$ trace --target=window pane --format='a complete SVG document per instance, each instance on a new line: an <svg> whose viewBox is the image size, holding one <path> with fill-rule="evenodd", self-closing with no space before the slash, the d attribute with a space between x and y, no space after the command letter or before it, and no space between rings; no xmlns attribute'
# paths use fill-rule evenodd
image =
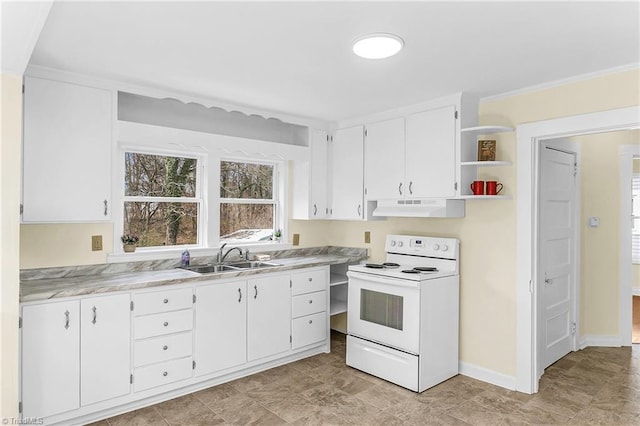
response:
<svg viewBox="0 0 640 426"><path fill-rule="evenodd" d="M137 245L141 247L182 245L187 244L197 244L198 203L164 203L142 202L125 202L124 213L124 234L136 234L140 239Z"/></svg>
<svg viewBox="0 0 640 426"><path fill-rule="evenodd" d="M273 172L274 166L270 165L221 161L220 186L220 198L273 199Z"/></svg>
<svg viewBox="0 0 640 426"><path fill-rule="evenodd" d="M222 242L247 242L270 241L272 236L274 227L274 204L239 204L221 203L220 208L220 233Z"/></svg>
<svg viewBox="0 0 640 426"><path fill-rule="evenodd" d="M192 158L185 158L125 152L125 196L181 197L195 197L197 160Z"/></svg>

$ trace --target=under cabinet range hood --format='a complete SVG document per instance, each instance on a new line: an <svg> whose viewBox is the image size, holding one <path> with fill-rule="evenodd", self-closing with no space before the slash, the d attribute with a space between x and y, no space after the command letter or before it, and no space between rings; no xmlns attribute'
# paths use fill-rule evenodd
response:
<svg viewBox="0 0 640 426"><path fill-rule="evenodd" d="M378 200L377 205L372 214L374 216L407 217L427 217L450 218L460 218L465 216L465 200L447 199L401 199L399 200Z"/></svg>

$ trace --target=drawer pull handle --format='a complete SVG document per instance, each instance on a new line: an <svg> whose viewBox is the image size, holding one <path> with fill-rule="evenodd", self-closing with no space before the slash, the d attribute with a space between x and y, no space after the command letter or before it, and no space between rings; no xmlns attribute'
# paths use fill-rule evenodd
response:
<svg viewBox="0 0 640 426"><path fill-rule="evenodd" d="M308 303L311 304L314 302L311 300L310 299Z"/></svg>
<svg viewBox="0 0 640 426"><path fill-rule="evenodd" d="M255 294L254 295L254 299L257 299L258 292L257 285L254 285Z"/></svg>
<svg viewBox="0 0 640 426"><path fill-rule="evenodd" d="M168 376L168 372L166 370L164 373L163 371L163 376L166 376L164 377Z"/></svg>
<svg viewBox="0 0 640 426"><path fill-rule="evenodd" d="M240 288L238 288L239 297L238 302L239 304L242 300L242 293Z"/></svg>
<svg viewBox="0 0 640 426"><path fill-rule="evenodd" d="M169 303L168 302L168 299L164 299L163 302L165 304Z"/></svg>
<svg viewBox="0 0 640 426"><path fill-rule="evenodd" d="M309 324L313 324L311 323L314 321L310 320L308 322Z"/></svg>
<svg viewBox="0 0 640 426"><path fill-rule="evenodd" d="M166 346L165 344L163 347L163 351L164 349L166 351L168 348L167 344Z"/></svg>
<svg viewBox="0 0 640 426"><path fill-rule="evenodd" d="M70 320L70 313L67 309L64 314L65 314L65 324L64 328L67 329L69 328Z"/></svg>
<svg viewBox="0 0 640 426"><path fill-rule="evenodd" d="M166 327L167 327L169 323L165 321L163 325Z"/></svg>
<svg viewBox="0 0 640 426"><path fill-rule="evenodd" d="M97 319L97 310L96 306L93 306L92 310L93 314L92 324L94 324L95 326Z"/></svg>

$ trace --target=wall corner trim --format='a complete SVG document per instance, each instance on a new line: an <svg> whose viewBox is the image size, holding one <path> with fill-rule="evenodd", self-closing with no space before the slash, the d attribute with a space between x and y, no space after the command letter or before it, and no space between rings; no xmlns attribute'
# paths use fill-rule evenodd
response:
<svg viewBox="0 0 640 426"><path fill-rule="evenodd" d="M505 374L472 364L461 361L459 363L459 374L469 377L510 390L516 390L516 377Z"/></svg>

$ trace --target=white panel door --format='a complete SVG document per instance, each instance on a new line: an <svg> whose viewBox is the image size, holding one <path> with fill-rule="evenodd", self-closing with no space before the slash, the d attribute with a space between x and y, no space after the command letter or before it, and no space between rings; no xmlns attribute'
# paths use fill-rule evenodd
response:
<svg viewBox="0 0 640 426"><path fill-rule="evenodd" d="M311 180L310 184L311 200L311 218L318 219L325 219L328 215L328 145L327 132L323 130L313 129L311 132Z"/></svg>
<svg viewBox="0 0 640 426"><path fill-rule="evenodd" d="M213 284L196 288L195 345L196 376L200 376L246 363L247 357L246 347L247 329L247 284L245 280Z"/></svg>
<svg viewBox="0 0 640 426"><path fill-rule="evenodd" d="M332 170L332 186L331 219L355 220L363 218L364 211L363 200L363 146L364 130L362 125L349 128L340 129L335 132L331 146Z"/></svg>
<svg viewBox="0 0 640 426"><path fill-rule="evenodd" d="M408 116L406 120L406 173L407 197L447 197L456 195L456 131L455 114L456 110L454 105L442 108L421 112Z"/></svg>
<svg viewBox="0 0 640 426"><path fill-rule="evenodd" d="M26 306L22 307L22 315L21 388L23 407L23 417L28 418L37 418L49 416L77 409L80 405L80 308L78 300Z"/></svg>
<svg viewBox="0 0 640 426"><path fill-rule="evenodd" d="M542 351L541 355L542 368L546 368L571 351L573 338L572 329L574 318L573 312L575 247L574 242L575 212L575 170L576 158L574 154L551 149L544 145L541 148L540 191L540 239L541 281L538 287L540 327L539 335Z"/></svg>
<svg viewBox="0 0 640 426"><path fill-rule="evenodd" d="M365 193L365 198L371 200L403 198L408 189L404 187L405 171L405 124L404 117L390 120L368 124L366 127L364 163Z"/></svg>
<svg viewBox="0 0 640 426"><path fill-rule="evenodd" d="M290 280L288 276L275 276L248 281L248 322L247 326L248 340L248 361L251 361L287 351L291 349L291 295Z"/></svg>
<svg viewBox="0 0 640 426"><path fill-rule="evenodd" d="M27 77L25 81L24 108L23 222L105 221L110 219L112 127L112 93L107 90L49 80Z"/></svg>
<svg viewBox="0 0 640 426"><path fill-rule="evenodd" d="M131 359L130 355L131 335L131 328L130 293L89 298L81 300L81 405L86 405L128 394L130 390Z"/></svg>

